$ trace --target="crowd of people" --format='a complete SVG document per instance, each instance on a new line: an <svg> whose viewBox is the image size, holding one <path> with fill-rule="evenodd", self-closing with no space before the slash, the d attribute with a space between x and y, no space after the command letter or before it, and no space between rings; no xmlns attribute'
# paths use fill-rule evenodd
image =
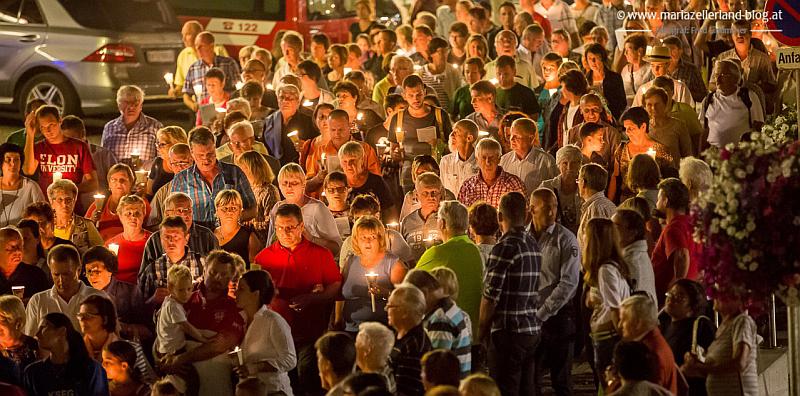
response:
<svg viewBox="0 0 800 396"><path fill-rule="evenodd" d="M700 154L745 140L783 106L788 77L777 73L773 56L776 43L757 21L638 19L617 13L713 9L729 12L759 7L742 1L603 0L492 2L464 0L415 0L406 24L390 28L375 21L374 1L356 0L350 43L333 44L325 33L279 32L272 50L245 45L233 59L197 21L186 22L171 95L184 101L193 128L165 124L143 113L144 91L136 86L122 86L116 95L120 116L105 124L99 146L88 142L83 121L37 98L26 104L24 127L0 146L2 202L0 225L0 383L3 394L40 396L217 395L423 395L506 396L541 394L546 384L558 395L573 395L572 362L589 361L599 395L757 395L756 357L760 338L741 294L717 293L710 301L702 281L703 246L693 240L693 206L700 204L714 174Z"/></svg>

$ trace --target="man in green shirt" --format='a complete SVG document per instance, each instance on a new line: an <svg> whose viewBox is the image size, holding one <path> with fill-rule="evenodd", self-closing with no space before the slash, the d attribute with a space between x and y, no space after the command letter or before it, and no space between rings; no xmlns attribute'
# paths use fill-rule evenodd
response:
<svg viewBox="0 0 800 396"><path fill-rule="evenodd" d="M457 201L441 201L438 213L438 226L441 238L445 243L427 249L418 261L416 268L427 271L444 266L456 272L459 292L454 298L458 306L462 308L471 318L473 335L477 334L482 285L483 266L479 250L466 234L468 226L468 215L467 208ZM477 341L477 336L472 338Z"/></svg>
<svg viewBox="0 0 800 396"><path fill-rule="evenodd" d="M26 140L25 127L11 133L5 142L14 144L23 149L24 149ZM38 108L47 104L47 102L42 99L35 98L27 102L25 109L25 116L23 120L27 118L30 113L35 112ZM40 132L37 130L35 141L37 143L44 139Z"/></svg>
<svg viewBox="0 0 800 396"><path fill-rule="evenodd" d="M529 88L516 81L517 70L514 58L506 55L501 55L496 61L496 65L497 81L490 81L497 86L496 104L505 112L512 111L520 111L526 114L530 118L536 120L540 112L539 104L535 93Z"/></svg>

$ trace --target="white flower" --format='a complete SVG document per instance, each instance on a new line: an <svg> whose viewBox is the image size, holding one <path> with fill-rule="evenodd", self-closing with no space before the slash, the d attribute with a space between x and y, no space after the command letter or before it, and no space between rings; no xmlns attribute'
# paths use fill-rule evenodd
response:
<svg viewBox="0 0 800 396"><path fill-rule="evenodd" d="M753 271L757 270L759 265L758 264L757 262L753 262L749 264L749 271Z"/></svg>

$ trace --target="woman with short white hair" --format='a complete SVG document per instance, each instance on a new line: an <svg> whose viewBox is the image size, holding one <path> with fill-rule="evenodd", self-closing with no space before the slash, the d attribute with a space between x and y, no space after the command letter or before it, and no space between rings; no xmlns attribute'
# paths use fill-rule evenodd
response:
<svg viewBox="0 0 800 396"><path fill-rule="evenodd" d="M574 145L566 145L557 151L556 156L556 164L559 170L559 175L552 179L546 180L541 183L540 187L549 188L555 193L559 203L558 218L559 223L563 225L574 233L577 233L580 220L580 211L583 201L578 191L577 178L583 159L580 149Z"/></svg>
<svg viewBox="0 0 800 396"><path fill-rule="evenodd" d="M395 335L389 328L384 325L377 322L365 322L360 324L358 333L355 340L356 356L356 365L363 373L375 373L383 375L387 382L388 389L391 393L395 392L396 385L394 375L389 364L389 359L395 343Z"/></svg>
<svg viewBox="0 0 800 396"><path fill-rule="evenodd" d="M71 241L82 255L89 247L103 245L103 239L94 224L89 220L74 213L74 209L78 194L78 188L70 179L61 179L53 182L47 189L47 195L54 212L54 236L62 239Z"/></svg>
<svg viewBox="0 0 800 396"><path fill-rule="evenodd" d="M701 194L705 192L711 185L713 174L708 164L704 160L689 156L680 160L679 175L680 179L687 187L689 191L690 202L695 203Z"/></svg>

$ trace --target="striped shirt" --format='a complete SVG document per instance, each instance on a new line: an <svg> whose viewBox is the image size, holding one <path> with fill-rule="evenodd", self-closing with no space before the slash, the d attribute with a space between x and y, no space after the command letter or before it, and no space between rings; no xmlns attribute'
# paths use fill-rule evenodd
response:
<svg viewBox="0 0 800 396"><path fill-rule="evenodd" d="M200 97L195 98L198 103L209 96L204 82L206 72L214 67L219 68L225 73L225 83L224 92L231 93L236 90L235 84L240 81L240 76L241 72L237 61L229 57L216 55L212 64L208 65L200 58L189 67L183 86L183 93L191 96L195 95L194 86L199 84L202 88Z"/></svg>
<svg viewBox="0 0 800 396"><path fill-rule="evenodd" d="M138 119L129 130L125 125L122 116L116 118L105 124L101 139L101 146L111 151L118 160L130 164L131 153L135 152L139 152L139 157L143 163L148 163L153 160L158 156L156 145L156 132L163 127L162 123L157 120L142 113Z"/></svg>
<svg viewBox="0 0 800 396"><path fill-rule="evenodd" d="M423 355L433 349L430 340L423 329L423 325L421 323L411 330L402 339L397 339L390 356L390 364L394 373L397 389L397 396L421 396L425 393L421 378L421 359Z"/></svg>
<svg viewBox="0 0 800 396"><path fill-rule="evenodd" d="M193 209L193 220L206 224L214 224L217 220L214 199L219 192L225 189L235 189L241 196L243 209L249 209L255 205L255 197L249 183L242 170L234 165L217 161L218 172L210 186L203 178L196 164L176 174L172 182L172 192L184 192L192 199Z"/></svg>
<svg viewBox="0 0 800 396"><path fill-rule="evenodd" d="M443 349L450 350L455 353L459 360L461 375L462 378L466 377L471 371L471 346L472 340L471 321L469 315L455 304L453 300L449 298L440 300L439 307L428 315L424 321L425 330L430 340L433 349Z"/></svg>
<svg viewBox="0 0 800 396"><path fill-rule="evenodd" d="M189 268L192 275L193 281L199 280L203 274L205 259L203 255L192 251L187 247L184 255L178 262L172 263L166 254L164 254L154 261L144 264L139 274L138 283L143 296L145 300L149 299L155 292L157 288L162 288L167 287L167 275L168 269L175 265L184 265Z"/></svg>
<svg viewBox="0 0 800 396"><path fill-rule="evenodd" d="M605 196L603 191L599 191L586 199L581 208L581 213L579 226L577 236L579 246L583 246L585 234L585 228L589 221L594 218L603 218L610 219L616 211L616 205Z"/></svg>
<svg viewBox="0 0 800 396"><path fill-rule="evenodd" d="M492 250L487 261L484 282L483 297L496 304L491 331L505 330L513 333L535 335L540 332L541 324L537 318L538 284L541 266L541 254L537 243L531 235L519 228L511 230L503 235Z"/></svg>

